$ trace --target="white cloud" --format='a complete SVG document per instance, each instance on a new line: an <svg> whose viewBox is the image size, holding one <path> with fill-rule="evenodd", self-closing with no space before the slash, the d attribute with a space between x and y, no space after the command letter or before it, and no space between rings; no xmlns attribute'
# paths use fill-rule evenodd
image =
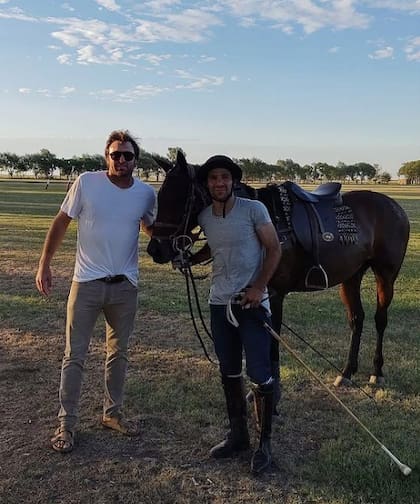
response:
<svg viewBox="0 0 420 504"><path fill-rule="evenodd" d="M368 55L369 58L374 60L387 59L392 58L394 54L394 50L392 47L388 46L383 48L379 49Z"/></svg>
<svg viewBox="0 0 420 504"><path fill-rule="evenodd" d="M387 9L396 10L400 10L415 13L420 13L420 0L365 0L366 5L371 8Z"/></svg>
<svg viewBox="0 0 420 504"><path fill-rule="evenodd" d="M113 0L95 0L98 5L110 11L116 11L120 10L120 6Z"/></svg>
<svg viewBox="0 0 420 504"><path fill-rule="evenodd" d="M0 11L0 18L7 19L12 19L29 22L36 22L39 20L36 18L25 14L23 10L19 8L15 7L8 9L5 11Z"/></svg>
<svg viewBox="0 0 420 504"><path fill-rule="evenodd" d="M180 5L182 1L178 0L152 0L144 2L145 7L153 10L162 13L163 10L167 9L176 5Z"/></svg>
<svg viewBox="0 0 420 504"><path fill-rule="evenodd" d="M139 54L132 55L131 54L130 59L135 60L144 60L150 64L155 66L159 66L161 62L167 60L171 58L171 55L167 54L159 54L145 53L141 53Z"/></svg>
<svg viewBox="0 0 420 504"><path fill-rule="evenodd" d="M224 78L219 76L205 76L199 77L195 76L188 72L183 70L177 70L176 73L179 78L190 81L189 83L176 85L176 89L192 89L199 90L213 87L222 85L224 82Z"/></svg>
<svg viewBox="0 0 420 504"><path fill-rule="evenodd" d="M272 22L274 28L279 28L291 34L293 25L301 26L305 33L309 34L324 28L340 29L357 28L366 28L370 20L369 16L356 10L356 2L352 0L325 0L319 4L312 0L284 0L280 2L276 0L220 0L219 3L229 8L234 15L244 20L245 24L249 24L251 19L254 25L257 19Z"/></svg>
<svg viewBox="0 0 420 504"><path fill-rule="evenodd" d="M101 63L101 59L96 56L95 53L95 49L92 45L88 45L82 47L77 50L77 55L78 53L77 59L78 63L82 64L93 63Z"/></svg>
<svg viewBox="0 0 420 504"><path fill-rule="evenodd" d="M75 87L65 86L60 90L61 94L67 95L75 92L76 88Z"/></svg>
<svg viewBox="0 0 420 504"><path fill-rule="evenodd" d="M409 42L404 51L405 51L406 55L408 61L420 61L420 37L413 37Z"/></svg>
<svg viewBox="0 0 420 504"><path fill-rule="evenodd" d="M18 89L19 93L24 94L29 94L33 91L29 88L20 88Z"/></svg>
<svg viewBox="0 0 420 504"><path fill-rule="evenodd" d="M89 93L90 95L95 96L110 96L115 95L115 90L111 89L105 89Z"/></svg>
<svg viewBox="0 0 420 504"><path fill-rule="evenodd" d="M340 47L339 46L335 46L328 49L328 51L329 53L334 54L338 53L340 49Z"/></svg>
<svg viewBox="0 0 420 504"><path fill-rule="evenodd" d="M165 14L159 21L153 21L146 19L140 19L136 20L135 37L134 41L143 42L156 42L160 41L181 43L188 42L202 42L207 36L207 30L213 26L221 25L222 23L216 16L208 12L197 9L187 9L181 12Z"/></svg>
<svg viewBox="0 0 420 504"><path fill-rule="evenodd" d="M51 35L55 38L59 40L65 45L69 46L70 47L77 47L79 44L79 38L74 35L70 33L66 32L62 31L64 32L52 32Z"/></svg>
<svg viewBox="0 0 420 504"><path fill-rule="evenodd" d="M42 89L38 89L37 88L36 93L43 96L47 98L50 98L52 95L51 91L49 89L43 88Z"/></svg>
<svg viewBox="0 0 420 504"><path fill-rule="evenodd" d="M201 63L206 63L216 61L216 58L212 56L201 55L198 62Z"/></svg>
<svg viewBox="0 0 420 504"><path fill-rule="evenodd" d="M62 54L57 57L57 61L61 64L65 64L70 65L71 63L71 55L69 54Z"/></svg>
<svg viewBox="0 0 420 504"><path fill-rule="evenodd" d="M65 10L67 10L71 12L74 12L75 10L71 5L67 3L64 3L60 6Z"/></svg>
<svg viewBox="0 0 420 504"><path fill-rule="evenodd" d="M110 100L116 102L124 102L129 103L137 101L140 99L156 96L168 90L167 88L162 88L157 86L141 84L134 87L125 91L118 92L112 89L105 89L91 92L90 95L102 100Z"/></svg>

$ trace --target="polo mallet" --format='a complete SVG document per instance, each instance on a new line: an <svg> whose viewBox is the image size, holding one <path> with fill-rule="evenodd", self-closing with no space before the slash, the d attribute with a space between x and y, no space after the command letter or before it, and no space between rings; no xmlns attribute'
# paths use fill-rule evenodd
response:
<svg viewBox="0 0 420 504"><path fill-rule="evenodd" d="M306 364L299 356L288 344L267 322L262 322L267 331L271 334L273 338L280 342L285 348L312 376L346 411L363 429L380 447L391 459L397 466L404 476L408 476L413 471L410 467L404 464L383 445L379 440L362 422L341 400L337 395L328 388L323 382Z"/></svg>

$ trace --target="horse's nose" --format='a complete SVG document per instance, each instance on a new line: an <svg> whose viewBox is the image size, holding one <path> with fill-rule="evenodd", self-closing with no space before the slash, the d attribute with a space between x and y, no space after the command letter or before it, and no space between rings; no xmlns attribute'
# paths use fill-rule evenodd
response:
<svg viewBox="0 0 420 504"><path fill-rule="evenodd" d="M162 242L162 241L156 238L152 238L147 246L147 253L152 257L153 261L159 264L164 264L171 260L171 257L166 249L165 244L166 246L166 241Z"/></svg>
<svg viewBox="0 0 420 504"><path fill-rule="evenodd" d="M149 243L147 247L147 253L153 258L154 262L161 264L167 263L173 258L174 254L169 240L161 240L156 238L152 238Z"/></svg>
<svg viewBox="0 0 420 504"><path fill-rule="evenodd" d="M159 243L157 239L152 238L149 243L147 247L147 252L154 260L156 255L157 257L159 250Z"/></svg>

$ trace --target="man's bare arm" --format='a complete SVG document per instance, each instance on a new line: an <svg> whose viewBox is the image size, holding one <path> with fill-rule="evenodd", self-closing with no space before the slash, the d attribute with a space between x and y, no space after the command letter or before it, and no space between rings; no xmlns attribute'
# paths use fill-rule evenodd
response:
<svg viewBox="0 0 420 504"><path fill-rule="evenodd" d="M257 234L265 250L265 256L260 274L258 276L251 287L247 289L242 301L242 304L246 305L249 304L254 307L258 306L262 299L266 287L271 278L276 270L281 258L281 246L274 225L271 223L267 223L257 229Z"/></svg>
<svg viewBox="0 0 420 504"><path fill-rule="evenodd" d="M46 236L41 256L39 261L39 265L36 277L36 286L40 293L46 296L50 294L52 286L52 276L50 266L52 258L59 247L63 239L69 224L72 219L64 212L60 211L56 216L53 221Z"/></svg>

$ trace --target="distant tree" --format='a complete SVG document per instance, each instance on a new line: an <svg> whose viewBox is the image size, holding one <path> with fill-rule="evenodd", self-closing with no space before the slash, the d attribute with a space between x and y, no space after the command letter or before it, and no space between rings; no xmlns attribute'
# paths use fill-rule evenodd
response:
<svg viewBox="0 0 420 504"><path fill-rule="evenodd" d="M106 162L104 156L100 154L96 154L92 155L88 154L82 154L79 159L82 167L82 171L97 171L106 170L107 168Z"/></svg>
<svg viewBox="0 0 420 504"><path fill-rule="evenodd" d="M297 163L290 159L283 160L277 160L276 164L278 168L277 173L279 179L290 180L297 178L301 170L301 166Z"/></svg>
<svg viewBox="0 0 420 504"><path fill-rule="evenodd" d="M330 180L334 180L339 179L340 170L336 166L323 162L318 162L313 165L314 170L317 175L315 178Z"/></svg>
<svg viewBox="0 0 420 504"><path fill-rule="evenodd" d="M176 160L178 150L179 151L186 157L186 154L182 148L178 147L169 147L168 150L167 157L173 164Z"/></svg>
<svg viewBox="0 0 420 504"><path fill-rule="evenodd" d="M405 163L401 166L399 170L398 175L404 175L407 179L407 184L420 184L420 159L415 161L410 161Z"/></svg>
<svg viewBox="0 0 420 504"><path fill-rule="evenodd" d="M250 159L246 158L241 159L237 160L238 165L242 168L244 175L245 179L262 180L267 179L271 177L272 169L270 165L258 158L254 158Z"/></svg>
<svg viewBox="0 0 420 504"><path fill-rule="evenodd" d="M59 168L60 172L60 176L69 177L73 174L73 163L72 159L60 158L59 157L56 161L56 167Z"/></svg>
<svg viewBox="0 0 420 504"><path fill-rule="evenodd" d="M16 170L17 172L17 167L19 160L19 156L16 154L8 152L3 152L5 153L0 153L0 166L2 166L8 173L10 177L14 177L13 176Z"/></svg>
<svg viewBox="0 0 420 504"><path fill-rule="evenodd" d="M358 175L358 169L356 165L345 165L343 166L344 174L345 178L352 180L350 181L354 181L357 179Z"/></svg>
<svg viewBox="0 0 420 504"><path fill-rule="evenodd" d="M307 181L311 180L312 168L312 166L308 164L305 164L305 165L301 167L300 173L301 175L301 179Z"/></svg>
<svg viewBox="0 0 420 504"><path fill-rule="evenodd" d="M377 178L380 183L382 183L386 184L390 182L392 177L391 178L391 174L388 172L383 172L379 174L378 174Z"/></svg>
<svg viewBox="0 0 420 504"><path fill-rule="evenodd" d="M156 157L162 157L157 154L153 154L141 149L139 158L137 166L140 175L140 171L145 180L149 180L151 174L154 174L156 182L158 182L162 172L159 166L154 159Z"/></svg>
<svg viewBox="0 0 420 504"><path fill-rule="evenodd" d="M358 177L359 177L361 182L364 180L370 180L374 178L376 176L377 172L377 168L370 164L365 162L360 162L353 165L356 169Z"/></svg>
<svg viewBox="0 0 420 504"><path fill-rule="evenodd" d="M31 166L31 168L34 172L36 177L41 176L45 178L51 177L56 164L57 159L55 154L51 153L48 149L41 149L39 153L27 155L27 159Z"/></svg>
<svg viewBox="0 0 420 504"><path fill-rule="evenodd" d="M79 175L84 172L84 167L83 162L81 158L76 156L74 156L70 159L71 167L71 173L75 175Z"/></svg>
<svg viewBox="0 0 420 504"><path fill-rule="evenodd" d="M22 156L18 156L18 160L16 165L15 168L16 173L23 173L29 171L32 167L32 161L31 163L32 155L30 154L26 154Z"/></svg>

